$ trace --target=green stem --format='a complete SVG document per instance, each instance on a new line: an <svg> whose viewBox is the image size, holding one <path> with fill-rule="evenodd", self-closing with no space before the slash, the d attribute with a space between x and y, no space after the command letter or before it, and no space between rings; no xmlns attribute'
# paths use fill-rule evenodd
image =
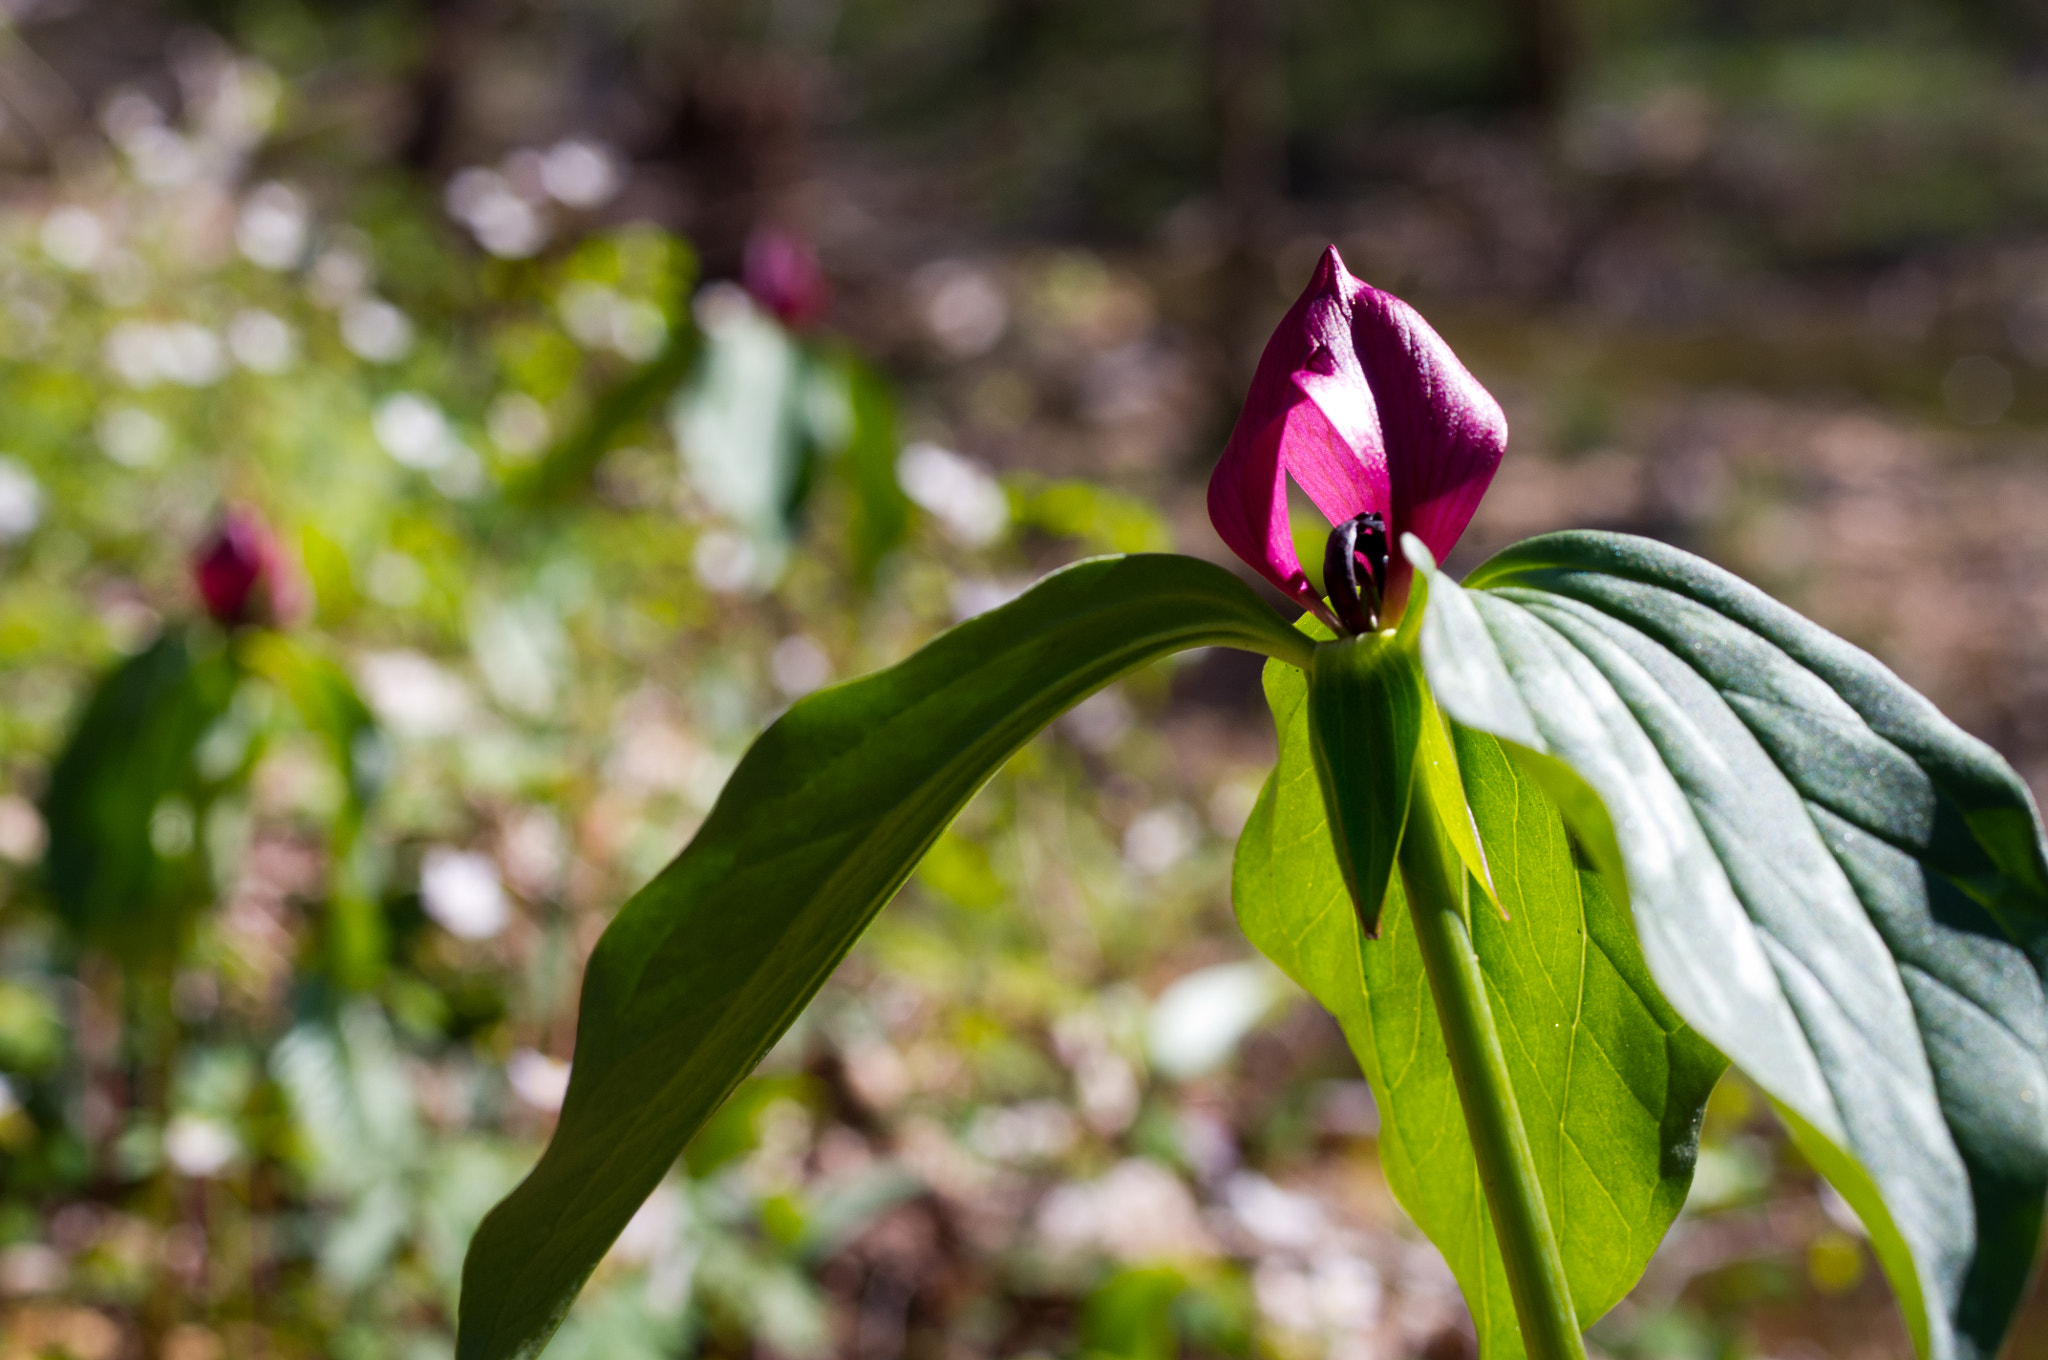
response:
<svg viewBox="0 0 2048 1360"><path fill-rule="evenodd" d="M1467 876L1441 825L1433 802L1419 786L1413 794L1398 859L1407 899L1504 1264L1526 1351L1531 1360L1584 1360L1585 1353L1563 1266L1467 924Z"/></svg>

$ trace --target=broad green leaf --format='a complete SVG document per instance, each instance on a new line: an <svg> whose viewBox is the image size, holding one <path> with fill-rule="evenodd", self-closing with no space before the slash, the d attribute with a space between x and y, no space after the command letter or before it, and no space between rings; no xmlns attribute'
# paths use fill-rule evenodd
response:
<svg viewBox="0 0 2048 1360"><path fill-rule="evenodd" d="M1810 1157L1863 1216L1921 1354L1940 1360L1994 1355L2021 1297L2038 1246L2048 1166L2048 873L2039 818L2024 784L1987 746L1964 734L1875 660L1710 564L1660 544L1612 534L1570 533L1529 540L1480 567L1461 590L1410 549L1432 586L1422 654L1440 705L1459 724L1495 734L1560 797L1594 851L1620 857L1644 956L1670 1004L1772 1097Z"/></svg>
<svg viewBox="0 0 2048 1360"><path fill-rule="evenodd" d="M1581 1321L1590 1322L1612 1306L1639 1276L1690 1187L1699 1113L1723 1064L1660 999L1600 875L1578 862L1555 804L1487 738L1460 732L1456 756L1506 920L1474 911L1472 934ZM1358 927L1335 855L1309 748L1305 681L1289 667L1268 665L1265 685L1280 737L1280 758L1240 841L1232 886L1238 917L1247 937L1336 1015L1380 1102L1382 1162L1397 1198L1446 1256L1472 1309L1486 1360L1521 1355L1518 1329L1435 1011L1397 877L1391 887L1380 940L1368 941Z"/></svg>
<svg viewBox="0 0 2048 1360"><path fill-rule="evenodd" d="M107 950L133 966L168 963L212 889L201 824L212 789L195 759L203 736L228 707L238 678L233 661L212 635L170 628L146 649L111 669L90 698L51 773L42 808L50 831L45 860L48 884L58 915L78 942Z"/></svg>
<svg viewBox="0 0 2048 1360"><path fill-rule="evenodd" d="M690 846L623 908L593 953L585 978L572 1077L558 1128L538 1167L481 1227L466 1266L457 1353L465 1360L536 1354L601 1256L696 1131L787 1028L949 822L1008 757L1061 712L1118 676L1176 649L1230 644L1305 664L1311 647L1228 571L1193 559L1163 555L1089 560L1050 575L1016 600L956 627L898 666L803 699L755 741Z"/></svg>
<svg viewBox="0 0 2048 1360"><path fill-rule="evenodd" d="M1422 678L1412 656L1391 633L1332 641L1318 647L1307 679L1310 745L1335 850L1361 926L1368 937L1376 937L1407 814L1423 720Z"/></svg>

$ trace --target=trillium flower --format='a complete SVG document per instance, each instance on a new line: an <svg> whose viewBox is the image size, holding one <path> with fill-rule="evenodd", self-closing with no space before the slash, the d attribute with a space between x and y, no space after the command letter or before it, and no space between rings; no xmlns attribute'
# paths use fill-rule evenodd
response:
<svg viewBox="0 0 2048 1360"><path fill-rule="evenodd" d="M1407 595L1410 567L1390 546L1411 531L1442 561L1462 533L1501 460L1509 433L1501 408L1413 308L1349 274L1334 245L1325 252L1308 287L1285 316L1262 354L1243 409L1208 488L1211 521L1226 544L1265 578L1335 628L1355 633L1397 613ZM1288 520L1288 481L1290 477L1335 526L1326 579L1336 611L1324 604L1301 567ZM1368 576L1357 576L1361 556Z"/></svg>
<svg viewBox="0 0 2048 1360"><path fill-rule="evenodd" d="M209 615L220 625L231 628L251 623L276 624L294 611L296 596L283 554L273 534L263 520L247 509L235 507L228 509L192 558L193 578Z"/></svg>
<svg viewBox="0 0 2048 1360"><path fill-rule="evenodd" d="M770 227L756 230L745 245L742 274L743 287L756 303L792 330L804 330L823 318L830 304L830 288L816 254L802 238L781 229Z"/></svg>

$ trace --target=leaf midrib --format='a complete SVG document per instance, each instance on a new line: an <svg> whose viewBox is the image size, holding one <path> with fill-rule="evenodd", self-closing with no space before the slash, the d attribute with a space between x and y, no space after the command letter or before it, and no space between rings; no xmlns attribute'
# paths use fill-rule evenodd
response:
<svg viewBox="0 0 2048 1360"><path fill-rule="evenodd" d="M1868 918L1870 914L1870 903L1857 888L1852 876L1847 874L1824 832L1813 818L1807 799L1799 793L1797 785L1789 778L1768 743L1762 740L1742 714L1740 708L1722 699L1723 704L1755 743L1769 765L1787 784L1795 796L1808 825L1827 854L1828 861L1852 897ZM1818 1051L1813 1048L1813 1036L1800 1006L1794 1002L1785 985L1783 971L1785 958L1798 959L1797 954L1755 917L1746 895L1735 888L1730 880L1728 886L1736 901L1742 905L1745 917L1761 939L1768 941L1773 947L1766 950L1766 956L1777 979L1777 988L1811 1053L1818 1059ZM1962 1166L1960 1150L1955 1144L1954 1132L1948 1122L1948 1112L1941 1102L1933 1081L1934 1060L1927 1049L1926 1039L1917 1022L1918 1010L1914 1005L1903 974L1903 963L1887 948L1883 951L1907 1006L1916 1018L1912 1040L1918 1047L1929 1078L1928 1095L1932 1098L1935 1112L1941 1123L1942 1130L1958 1160L1958 1165ZM1709 691L1720 697L1720 691L1690 658L1668 647L1622 617L1596 603L1573 596L1546 593L1548 601L1566 601L1608 620L1615 626L1632 632L1646 643L1678 661L1682 666L1700 678ZM1506 590L1489 591L1504 604L1517 609L1548 634L1585 658L1606 680L1640 727L1642 723L1641 715L1622 687L1613 684L1608 668L1576 646L1535 608L1509 596ZM1838 1088L1836 1078L1827 1065L1816 1062L1838 1127L1846 1134L1854 1125L1842 1117L1842 1093ZM1712 842L1700 820L1701 813L1690 795L1684 795L1682 800L1695 832L1711 847ZM1768 646L1775 648L1775 644L1735 620L1731 620ZM1798 666L1809 674L1814 672L1781 650L1777 649L1791 665ZM1916 1274L1924 1268L1915 1251L1911 1260ZM1831 992L1816 983L1816 989L1832 1001ZM1815 679L1837 693L1822 677L1815 675ZM1856 1136L1849 1134L1851 1151L1855 1150ZM1652 678L1652 685L1660 691L1664 688ZM1846 1031L1853 1034L1859 1032L1851 1025ZM1656 590L1653 586L1643 585L1645 591ZM1489 625L1488 638L1495 637ZM1892 1231L1898 1231L1894 1221Z"/></svg>
<svg viewBox="0 0 2048 1360"><path fill-rule="evenodd" d="M1806 1041L1810 1053L1817 1057L1809 1024L1785 985L1781 955L1797 957L1791 946L1758 918L1748 895L1738 889L1721 864L1718 852L1713 851L1714 839L1705 826L1701 807L1680 781L1681 800L1692 830L1706 846L1732 897L1742 907L1744 917L1760 940L1769 940L1776 948L1765 953L1776 978L1777 990ZM1614 684L1608 666L1576 645L1572 639L1543 616L1539 608L1507 597L1505 591L1493 591L1494 595L1504 603L1519 610L1557 643L1585 659L1602 677L1627 711L1653 749L1658 749L1656 741L1643 726L1641 713L1621 686ZM1573 596L1551 595L1547 593L1544 603L1563 600L1586 609L1633 633L1649 645L1672 657L1694 674L1718 697L1719 692L1689 659L1671 650L1621 617ZM1826 843L1826 838L1806 807L1806 800L1797 794L1797 789L1788 778L1786 783L1796 797L1807 824L1828 854L1828 861L1845 888L1868 916L1869 903L1858 891ZM1816 1061L1816 1066L1826 1087L1836 1127L1845 1130L1850 1126L1843 1116L1843 1108L1835 1077ZM1739 712L1722 700L1723 704L1750 735L1773 770L1785 779L1784 770L1770 750L1742 720ZM1898 972L1898 963L1887 948L1884 953L1903 994L1905 982ZM1916 1027L1914 1038L1931 1075L1932 1060ZM1650 677L1651 686L1661 692L1664 687ZM1816 979L1816 986L1822 994L1832 996ZM1703 739L1697 745L1711 749ZM1567 680L1576 686L1577 682L1567 675ZM1852 1030L1856 1027L1851 1024L1844 1027Z"/></svg>
<svg viewBox="0 0 2048 1360"><path fill-rule="evenodd" d="M1770 763L1798 799L1801 809L1838 873L1868 917L1875 921L1871 900L1857 887L1855 876L1847 872L1840 853L1812 811L1817 805L1883 844L1922 862L1923 847L1903 842L1883 826L1873 826L1807 796L1785 770L1772 745L1751 718L1750 704L1791 712L1802 717L1811 715L1779 698L1749 690L1734 691L1749 704L1730 703L1718 683L1687 654L1669 647L1638 627L1601 597L1546 591L1537 586L1505 586L1488 588L1489 593L1521 605L1526 613L1536 613L1518 597L1525 595L1551 600L1564 599L1624 627L1681 663L1722 699L1725 706L1749 734ZM1934 796L1961 817L1961 808L1909 751L1875 728L1833 684L1776 642L1745 623L1722 612L1706 601L1652 582L1629 578L1638 590L1653 600L1660 595L1667 595L1713 611L1771 653L1839 699L1860 730L1923 773ZM2038 1051L2038 1047L2021 1037L2002 1017L1944 983L1944 989L2009 1035L2027 1051ZM1987 917L2003 932L2008 942L2024 950L2024 943L1996 913L1986 912ZM1887 946L1884 953L1892 961L1903 989L1907 964ZM1936 1064L1917 1025L1916 1034L1931 1075ZM1919 1007L1913 1003L1910 988L1904 989L1917 1017ZM1759 925L1760 933L1770 934ZM1943 1120L1948 1123L1944 1107Z"/></svg>

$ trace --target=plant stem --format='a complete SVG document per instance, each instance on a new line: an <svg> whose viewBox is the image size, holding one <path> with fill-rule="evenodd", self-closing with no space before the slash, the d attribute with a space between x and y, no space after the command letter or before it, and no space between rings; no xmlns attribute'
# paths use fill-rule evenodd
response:
<svg viewBox="0 0 2048 1360"><path fill-rule="evenodd" d="M1413 794L1397 861L1500 1250L1527 1353L1532 1360L1584 1360L1585 1353L1563 1266L1467 924L1467 876L1441 825L1433 802L1419 786Z"/></svg>

